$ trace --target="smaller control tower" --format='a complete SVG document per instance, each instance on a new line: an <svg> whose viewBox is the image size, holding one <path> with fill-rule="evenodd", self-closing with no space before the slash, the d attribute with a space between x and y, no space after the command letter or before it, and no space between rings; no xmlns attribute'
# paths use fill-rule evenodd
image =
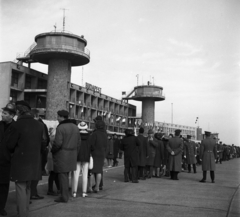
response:
<svg viewBox="0 0 240 217"><path fill-rule="evenodd" d="M126 100L131 100L142 101L142 121L144 125L144 127L146 123L149 124L154 124L155 118L155 101L161 101L165 100L165 96L163 96L162 91L163 91L163 87L152 85L141 85L143 86L138 86L134 87L134 91L133 89L126 97L122 98ZM145 131L146 131L146 127L145 126Z"/></svg>

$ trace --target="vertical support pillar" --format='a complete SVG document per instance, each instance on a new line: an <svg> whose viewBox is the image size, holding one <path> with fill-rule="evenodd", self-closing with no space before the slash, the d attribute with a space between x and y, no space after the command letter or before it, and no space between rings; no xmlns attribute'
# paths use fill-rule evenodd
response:
<svg viewBox="0 0 240 217"><path fill-rule="evenodd" d="M49 59L48 78L48 83L47 87L48 91L47 93L46 110L46 119L49 120L56 120L57 118L57 111L60 110L64 109L65 110L70 110L67 106L67 102L69 99L69 86L71 75L71 62L67 60L61 59L51 59L50 61Z"/></svg>

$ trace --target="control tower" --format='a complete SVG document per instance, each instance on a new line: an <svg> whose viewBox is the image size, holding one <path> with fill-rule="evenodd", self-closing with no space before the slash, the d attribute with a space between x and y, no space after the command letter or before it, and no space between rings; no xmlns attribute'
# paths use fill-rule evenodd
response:
<svg viewBox="0 0 240 217"><path fill-rule="evenodd" d="M87 43L83 36L78 36L64 31L60 32L54 31L40 34L35 37L35 43L33 47L25 57L16 58L20 61L28 63L37 62L48 65L48 80L47 89L46 112L46 120L56 120L57 116L57 111L64 109L68 110L69 91L69 87L71 75L71 67L76 66L81 66L89 63L90 59L90 52L86 49Z"/></svg>
<svg viewBox="0 0 240 217"><path fill-rule="evenodd" d="M151 124L153 125L155 120L155 101L161 101L165 100L165 96L162 95L163 88L159 86L151 85L141 85L143 86L138 86L134 87L134 91L133 89L126 97L122 98L126 100L131 100L142 101L142 121L144 126ZM145 131L147 134L146 130L146 126L145 129Z"/></svg>

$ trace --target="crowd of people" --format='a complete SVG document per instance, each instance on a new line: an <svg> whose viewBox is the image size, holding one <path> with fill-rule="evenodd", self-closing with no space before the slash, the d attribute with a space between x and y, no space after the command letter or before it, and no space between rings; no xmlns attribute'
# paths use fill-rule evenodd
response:
<svg viewBox="0 0 240 217"><path fill-rule="evenodd" d="M48 174L48 188L47 195L56 196L55 202L66 203L69 199L69 187L71 190L71 196L76 198L78 191L79 174L82 173L82 198L87 197L89 193L99 193L103 188L103 169L106 158L108 167L118 166L118 158L122 158L124 152L124 181L134 183L154 177L159 178L163 176L168 177L173 180L179 180L178 173L187 169L190 174L192 170L197 174L197 169L196 165L202 165L203 177L199 182L206 182L208 170L213 184L215 181L215 163L232 159L230 158L240 157L240 147L234 146L228 146L211 137L211 132L205 132L206 137L199 145L192 141L189 134L186 139L181 136L181 130L176 130L174 135L167 136L160 132L156 133L150 128L145 136L144 128L140 128L137 137L132 129L126 129L124 137L108 135L105 124L101 116L95 118L95 128L92 132L84 121L77 124L75 120L69 119L69 115L68 111L64 110L57 111L57 119L59 123L56 129L51 127L49 130L42 120L38 115L38 111L31 108L29 104L25 101L18 101L14 104L9 102L2 110L2 121L0 121L0 168L1 172L0 181L0 215L5 216L7 215L5 208L9 191L10 181L15 182L17 212L20 217L27 217L31 200L37 200L45 198L38 194L37 188L39 180L41 180L44 173ZM56 190L54 192L54 182L56 186ZM16 114L17 120L13 121Z"/></svg>

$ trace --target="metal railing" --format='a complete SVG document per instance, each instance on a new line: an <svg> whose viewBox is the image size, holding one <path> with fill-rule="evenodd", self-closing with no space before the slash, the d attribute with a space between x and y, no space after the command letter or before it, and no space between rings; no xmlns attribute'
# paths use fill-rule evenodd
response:
<svg viewBox="0 0 240 217"><path fill-rule="evenodd" d="M35 42L23 53L17 53L16 59L17 58L22 58L27 57L32 50L36 47L37 43Z"/></svg>

